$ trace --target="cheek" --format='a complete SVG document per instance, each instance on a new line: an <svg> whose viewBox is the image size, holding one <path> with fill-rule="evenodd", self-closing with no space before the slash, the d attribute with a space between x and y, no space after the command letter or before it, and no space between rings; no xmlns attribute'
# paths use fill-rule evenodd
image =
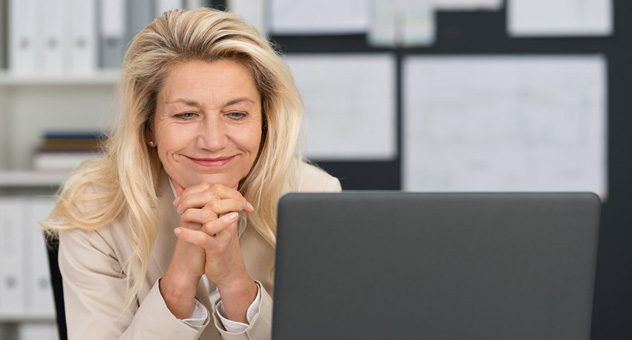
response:
<svg viewBox="0 0 632 340"><path fill-rule="evenodd" d="M155 137L159 148L160 153L168 153L172 151L175 151L186 146L191 140L193 135L185 125L169 124L156 125Z"/></svg>
<svg viewBox="0 0 632 340"><path fill-rule="evenodd" d="M261 141L262 132L260 127L258 126L253 126L250 130L247 136L247 141L246 142L248 146L248 149L256 156L258 152Z"/></svg>

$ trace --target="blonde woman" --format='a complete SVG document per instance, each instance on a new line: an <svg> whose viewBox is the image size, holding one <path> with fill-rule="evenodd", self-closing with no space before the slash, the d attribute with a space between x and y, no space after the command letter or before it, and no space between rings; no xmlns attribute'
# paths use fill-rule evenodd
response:
<svg viewBox="0 0 632 340"><path fill-rule="evenodd" d="M287 67L265 39L253 28L234 15L209 9L175 10L167 12L138 34L131 43L122 70L119 95L123 102L120 117L106 145L106 157L83 164L64 185L56 209L43 225L60 239L59 264L63 279L68 334L71 339L265 339L270 338L272 303L272 282L277 200L286 191L340 191L340 185L337 179L303 161L298 145L302 111L302 101Z"/></svg>

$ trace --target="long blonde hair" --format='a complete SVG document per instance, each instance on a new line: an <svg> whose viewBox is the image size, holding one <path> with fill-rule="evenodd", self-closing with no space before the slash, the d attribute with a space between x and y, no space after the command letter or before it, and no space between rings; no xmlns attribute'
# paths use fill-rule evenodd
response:
<svg viewBox="0 0 632 340"><path fill-rule="evenodd" d="M300 126L303 114L303 104L288 67L267 40L240 18L232 14L207 8L192 10L171 10L156 19L134 38L126 54L122 69L118 95L121 100L121 107L116 124L104 147L105 157L84 163L69 178L59 192L59 202L49 218L42 223L50 234L69 229L95 230L109 225L118 219L125 219L131 244L135 250L130 259L123 258L128 286L125 305L130 306L138 294L147 271L150 252L157 233L158 179L163 169L155 149L147 146L144 138L146 130L153 120L157 96L171 67L177 64L191 60L213 61L227 59L238 61L250 70L262 99L263 131L259 155L249 174L240 183L239 190L245 198L256 206L257 210L248 216L248 222L273 248L276 243L276 207L279 197L286 191L296 189L296 171L302 160L299 145ZM130 274L136 260L141 270L132 278Z"/></svg>

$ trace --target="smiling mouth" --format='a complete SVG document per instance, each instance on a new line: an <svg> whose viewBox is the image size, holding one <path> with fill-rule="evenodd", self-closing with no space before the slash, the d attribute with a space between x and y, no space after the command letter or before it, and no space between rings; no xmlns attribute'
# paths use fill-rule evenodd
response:
<svg viewBox="0 0 632 340"><path fill-rule="evenodd" d="M212 158L195 158L186 156L184 156L190 160L194 163L201 166L209 168L218 168L223 166L230 162L235 156L222 157Z"/></svg>

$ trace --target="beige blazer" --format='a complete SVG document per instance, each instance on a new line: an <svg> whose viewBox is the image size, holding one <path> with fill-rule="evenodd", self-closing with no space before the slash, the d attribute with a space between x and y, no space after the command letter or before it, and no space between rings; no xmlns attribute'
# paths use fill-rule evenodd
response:
<svg viewBox="0 0 632 340"><path fill-rule="evenodd" d="M135 277L139 268L134 268L131 273L125 273L125 260L131 257L133 250L129 242L125 222L121 220L96 231L73 230L60 232L59 264L63 279L66 318L69 339L235 339L269 339L271 330L273 281L274 249L255 231L245 223L240 224L240 244L247 269L252 278L261 284L262 299L259 313L244 332L237 334L227 333L214 311L219 295L216 288L209 292L201 279L196 297L208 310L210 315L202 327L194 327L174 317L167 308L158 288L158 281L163 275L168 266L175 247L176 239L173 230L179 223L179 217L172 203L174 199L166 175L160 180L159 195L159 231L150 255L147 275L143 278L143 286L132 309L125 312L121 310L126 290L125 276ZM341 191L339 181L316 167L305 164L300 169L299 192Z"/></svg>

